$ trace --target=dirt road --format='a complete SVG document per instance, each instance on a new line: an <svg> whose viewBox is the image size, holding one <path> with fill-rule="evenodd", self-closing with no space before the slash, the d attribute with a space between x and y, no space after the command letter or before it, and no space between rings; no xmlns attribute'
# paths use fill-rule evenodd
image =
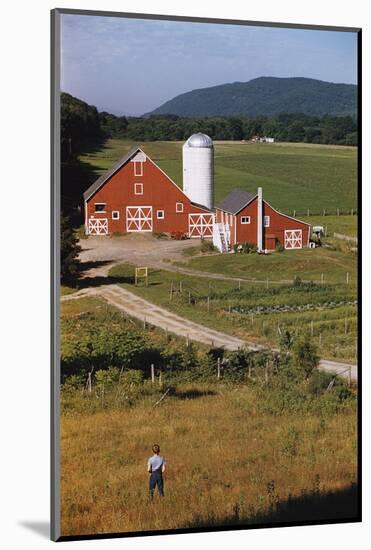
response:
<svg viewBox="0 0 371 550"><path fill-rule="evenodd" d="M236 350L243 347L253 350L263 349L263 346L237 338L222 332L217 331L183 318L134 294L118 285L105 285L85 289L70 295L63 296L61 301L77 299L83 296L89 296L98 295L129 316L175 334L186 339L193 340L211 346L220 347L230 351ZM326 360L320 360L320 369L339 374L344 377L349 375L349 368L352 380L357 380L357 366Z"/></svg>

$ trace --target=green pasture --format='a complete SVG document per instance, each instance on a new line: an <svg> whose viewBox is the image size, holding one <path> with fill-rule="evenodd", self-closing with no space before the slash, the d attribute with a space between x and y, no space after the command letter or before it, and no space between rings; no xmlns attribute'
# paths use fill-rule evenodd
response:
<svg viewBox="0 0 371 550"><path fill-rule="evenodd" d="M305 144L261 144L234 142L215 142L215 201L219 201L235 187L253 191L259 186L263 187L264 197L278 209L292 215L295 209L297 216L307 215L308 208L311 214L322 214L325 209L328 214L336 214L338 209L343 213L349 213L357 208L357 151L356 147L316 146ZM182 184L182 142L157 142L137 143L181 188ZM80 160L89 163L98 176L110 167L135 144L129 140L109 139L101 149L80 156Z"/></svg>
<svg viewBox="0 0 371 550"><path fill-rule="evenodd" d="M297 277L309 281L345 284L348 279L350 284L355 284L357 276L356 270L357 264L355 254L320 247L315 249L306 249L277 252L268 255L248 254L218 254L206 256L200 256L192 258L182 265L189 267L195 270L222 274L226 276L236 277L244 279L254 279L264 281L292 281Z"/></svg>
<svg viewBox="0 0 371 550"><path fill-rule="evenodd" d="M193 321L249 340L269 345L278 345L280 331L287 329L293 334L300 335L308 332L318 346L321 357L355 361L357 326L356 293L354 285L342 283L330 283L307 285L260 283L217 280L160 270L151 269L149 275L149 285L134 286L134 266L127 263L111 268L110 276L123 280L118 283L146 299ZM276 305L287 307L287 311L273 311L269 308ZM311 304L312 309L306 310L306 304ZM257 313L258 307L263 308L264 312Z"/></svg>

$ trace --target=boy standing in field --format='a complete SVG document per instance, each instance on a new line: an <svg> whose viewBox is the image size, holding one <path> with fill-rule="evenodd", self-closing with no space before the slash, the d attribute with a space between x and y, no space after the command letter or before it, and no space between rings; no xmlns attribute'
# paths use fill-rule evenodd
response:
<svg viewBox="0 0 371 550"><path fill-rule="evenodd" d="M153 454L148 460L148 471L150 475L149 484L149 490L150 498L152 499L154 495L154 491L157 485L160 496L164 496L164 492L163 488L164 484L163 479L163 473L165 470L165 466L166 462L164 457L160 456L160 449L159 445L155 444L152 448Z"/></svg>

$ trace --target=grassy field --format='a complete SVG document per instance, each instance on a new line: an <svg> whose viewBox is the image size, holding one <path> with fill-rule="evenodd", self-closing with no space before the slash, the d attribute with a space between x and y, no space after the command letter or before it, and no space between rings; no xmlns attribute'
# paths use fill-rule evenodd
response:
<svg viewBox="0 0 371 550"><path fill-rule="evenodd" d="M350 280L354 283L356 282L356 255L320 247L314 250L306 248L301 250L294 250L268 255L248 254L233 254L223 255L219 254L190 258L185 265L193 269L215 273L220 273L227 276L261 280L265 281L268 276L269 281L292 280L298 276L303 280L322 281L322 275L325 282L342 284L346 282L346 274L349 273Z"/></svg>
<svg viewBox="0 0 371 550"><path fill-rule="evenodd" d="M181 274L162 270L150 270L149 286L133 286L134 266L127 264L113 267L110 272L111 277L122 278L122 285L131 291L180 315L200 323L251 341L277 346L280 332L284 327L294 334L308 333L319 347L320 355L324 358L354 361L356 356L357 317L354 263L349 263L350 283L346 284L343 258L336 252L328 265L332 266L323 283L295 285L291 282L283 284L273 284L274 279L288 278L292 280L297 275L318 281L320 275L313 260L318 252L320 259L318 264L323 270L324 261L323 250L317 249L278 254L266 257L256 255L224 255L221 260L220 255L192 259L189 264L198 269L222 272L229 275L249 277L253 272L255 277L262 277L263 283L225 281ZM177 290L182 282L182 293L176 292L170 301L171 284ZM287 271L295 264L295 272ZM271 274L270 282L264 278ZM292 263L296 255L296 264Z"/></svg>
<svg viewBox="0 0 371 550"><path fill-rule="evenodd" d="M317 504L307 505L301 518L295 499L311 501L315 494L319 500L329 492L335 492L334 503L322 512L324 518L342 515L340 499L335 494L356 481L356 417L351 406L338 413L322 416L321 412L301 414L295 413L275 416L263 411L256 392L245 386L229 387L222 384L204 386L179 386L177 394L164 400L160 406L142 405L123 410L103 410L94 414L72 413L62 415L61 430L61 500L62 534L66 535L168 529L243 523L263 523L274 520L273 510L291 498L294 504L292 519L309 519L322 516ZM156 494L153 505L148 499L148 475L146 471L146 460L150 456L152 443L159 441L167 463L165 478L165 497L161 502Z"/></svg>
<svg viewBox="0 0 371 550"><path fill-rule="evenodd" d="M292 215L295 208L297 216L306 214L308 208L313 213L321 214L325 208L327 213L335 214L338 207L344 213L356 208L357 160L357 151L355 147L313 146L302 144L261 144L234 142L215 142L215 200L220 201L228 192L237 187L254 192L258 186L262 186L265 198L278 209ZM145 142L139 144L156 163L181 187L182 183L182 142ZM81 156L81 160L89 164L99 176L130 149L134 143L128 141L112 139L107 141L101 150Z"/></svg>
<svg viewBox="0 0 371 550"><path fill-rule="evenodd" d="M91 395L77 386L74 390L61 386L61 527L63 535L69 535L166 529L320 519L332 517L348 517L355 514L355 495L351 485L356 482L356 408L355 389L338 386L317 396L304 382L297 387L274 386L274 377L267 383L258 379L236 383L222 376L221 380L188 382L184 378L167 378L166 372L161 387L157 378L154 386L147 377L137 389L138 397L135 401L117 400L122 387L108 387L103 394L94 385ZM74 345L71 336L80 344L74 349L79 355L83 353L87 331L105 330L124 334L131 331L151 346L185 347L185 343L171 336L170 343L164 332L150 327L145 329L98 298L84 297L61 303L62 361ZM167 463L165 478L165 498L152 504L148 499L148 478L146 462L154 442L159 442ZM162 284L149 286L146 292L162 296ZM174 390L155 407L169 383ZM157 282L160 272L150 274L151 283ZM196 354L205 353L203 346L196 346ZM222 283L227 291L229 283ZM132 391L131 385L123 391Z"/></svg>

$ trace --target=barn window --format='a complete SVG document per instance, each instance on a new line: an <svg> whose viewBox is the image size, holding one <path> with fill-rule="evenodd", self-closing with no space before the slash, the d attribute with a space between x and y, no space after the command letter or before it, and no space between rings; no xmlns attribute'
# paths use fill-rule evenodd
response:
<svg viewBox="0 0 371 550"><path fill-rule="evenodd" d="M250 224L250 216L242 216L241 219L241 224Z"/></svg>
<svg viewBox="0 0 371 550"><path fill-rule="evenodd" d="M176 205L176 212L178 213L182 213L184 210L184 206L182 202L177 202Z"/></svg>
<svg viewBox="0 0 371 550"><path fill-rule="evenodd" d="M134 191L136 195L143 195L143 184L141 183L135 183L134 186Z"/></svg>
<svg viewBox="0 0 371 550"><path fill-rule="evenodd" d="M270 225L270 216L264 216L264 227L269 227Z"/></svg>
<svg viewBox="0 0 371 550"><path fill-rule="evenodd" d="M119 213L119 211L112 211L112 219L114 220L118 220L120 216Z"/></svg>
<svg viewBox="0 0 371 550"><path fill-rule="evenodd" d="M157 218L160 219L164 219L164 210L157 210Z"/></svg>
<svg viewBox="0 0 371 550"><path fill-rule="evenodd" d="M134 176L142 176L143 174L143 162L141 161L135 161L133 162L134 166Z"/></svg>
<svg viewBox="0 0 371 550"><path fill-rule="evenodd" d="M106 203L95 203L95 212L105 212L106 207Z"/></svg>

